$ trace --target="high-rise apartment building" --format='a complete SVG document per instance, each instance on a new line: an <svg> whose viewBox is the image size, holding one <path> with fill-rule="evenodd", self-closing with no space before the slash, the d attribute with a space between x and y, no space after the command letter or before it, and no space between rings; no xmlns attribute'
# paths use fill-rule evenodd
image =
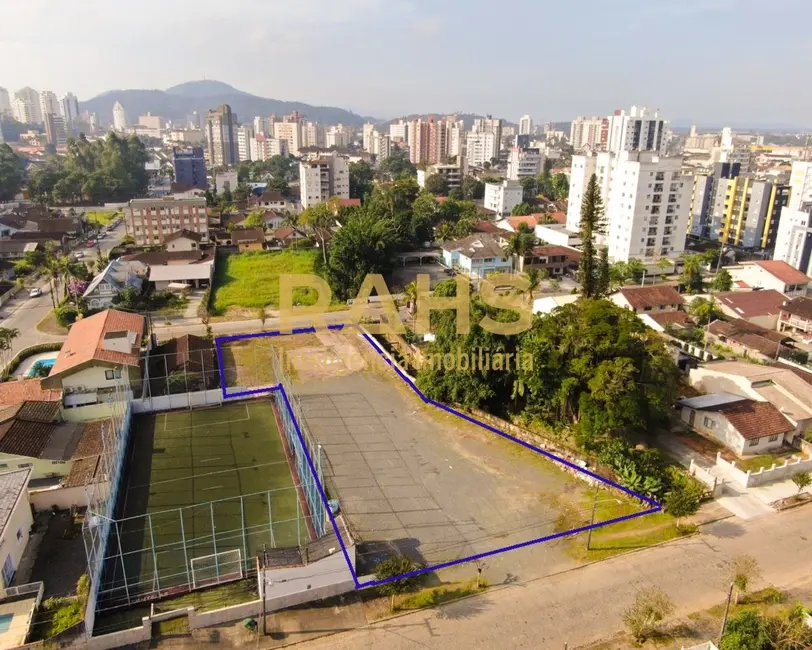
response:
<svg viewBox="0 0 812 650"><path fill-rule="evenodd" d="M362 145L364 150L371 153L371 143L372 133L376 131L375 125L371 123L365 123L362 128Z"/></svg>
<svg viewBox="0 0 812 650"><path fill-rule="evenodd" d="M158 199L134 199L130 201L126 217L128 224L128 231L134 238L137 245L141 246L162 244L167 236L181 230L188 230L201 236L204 240L208 240L208 218L205 198L189 198L177 199L170 196Z"/></svg>
<svg viewBox="0 0 812 650"><path fill-rule="evenodd" d="M39 93L31 87L25 87L15 92L15 98L21 100L26 104L25 112L19 114L26 116L26 123L43 124L43 117L41 109ZM18 121L22 121L17 117Z"/></svg>
<svg viewBox="0 0 812 650"><path fill-rule="evenodd" d="M51 114L61 116L61 112L59 103L56 94L51 91L41 91L39 96L40 108L41 113L44 119L47 114Z"/></svg>
<svg viewBox="0 0 812 650"><path fill-rule="evenodd" d="M608 124L604 118L598 117L586 117L578 116L572 121L570 131L570 144L575 151L580 151L587 147L594 151L601 149L605 143L605 140L601 138L604 133L604 129Z"/></svg>
<svg viewBox="0 0 812 650"><path fill-rule="evenodd" d="M269 135L269 123L268 119L260 116L255 116L253 120L253 133L258 134Z"/></svg>
<svg viewBox="0 0 812 650"><path fill-rule="evenodd" d="M804 204L812 203L812 162L802 161L795 161L792 165L789 183L791 192L788 207L795 210L801 209Z"/></svg>
<svg viewBox="0 0 812 650"><path fill-rule="evenodd" d="M126 112L122 104L118 101L114 104L113 111L113 129L118 132L123 132L128 125L128 122Z"/></svg>
<svg viewBox="0 0 812 650"><path fill-rule="evenodd" d="M237 116L233 113L229 105L223 104L208 112L206 119L206 134L208 146L208 156L210 164L214 167L219 167L232 165L238 163L237 138Z"/></svg>
<svg viewBox="0 0 812 650"><path fill-rule="evenodd" d="M300 177L301 199L303 207L307 208L326 201L335 196L342 198L349 198L349 168L347 159L332 151L330 154L321 156L317 158L300 162Z"/></svg>
<svg viewBox="0 0 812 650"><path fill-rule="evenodd" d="M176 183L206 190L208 187L207 172L203 147L194 147L190 149L184 150L177 148L173 148L173 163Z"/></svg>
<svg viewBox="0 0 812 650"><path fill-rule="evenodd" d="M13 115L11 104L10 96L8 91L5 87L0 87L0 117L12 117Z"/></svg>
<svg viewBox="0 0 812 650"><path fill-rule="evenodd" d="M573 156L570 183L569 207L567 215L567 230L578 231L580 223L580 206L591 175L595 175L604 205L608 233L596 242L608 247L609 258L615 261L627 261L633 257L650 264L664 257L675 259L684 251L690 199L690 180L680 175L681 159L661 157L652 152L623 152L617 155L610 152Z"/></svg>
<svg viewBox="0 0 812 650"><path fill-rule="evenodd" d="M466 135L466 148L465 155L470 165L482 167L487 161L490 165L494 159L498 158L499 146L496 135L491 132L468 132Z"/></svg>
<svg viewBox="0 0 812 650"><path fill-rule="evenodd" d="M525 177L534 177L540 174L544 163L544 155L539 148L531 148L513 147L510 152L508 157L507 178L513 180L517 181Z"/></svg>
<svg viewBox="0 0 812 650"><path fill-rule="evenodd" d="M311 147L324 148L326 145L326 130L324 126L316 122L307 122L301 125L301 147Z"/></svg>
<svg viewBox="0 0 812 650"><path fill-rule="evenodd" d="M301 128L301 122L290 120L292 121L273 122L274 137L287 142L288 149L292 155L299 156L299 151L302 147ZM288 120L287 116L284 120Z"/></svg>
<svg viewBox="0 0 812 650"><path fill-rule="evenodd" d="M503 127L501 119L495 119L489 115L484 118L478 118L474 120L472 131L475 133L494 133L498 153L498 149L501 148L501 143Z"/></svg>
<svg viewBox="0 0 812 650"><path fill-rule="evenodd" d="M437 120L431 116L428 120L417 119L409 123L407 131L408 135L409 156L412 163L416 165L422 163L433 164L442 163L449 155L459 155L450 153L450 144L452 133L459 127L454 119L443 119Z"/></svg>
<svg viewBox="0 0 812 650"><path fill-rule="evenodd" d="M262 134L258 134L250 140L250 159L253 161L264 161L278 155L285 156L289 155L288 145L287 141L271 137Z"/></svg>
<svg viewBox="0 0 812 650"><path fill-rule="evenodd" d="M37 123L39 107L24 99L16 96L11 100L12 113L15 120L24 124L33 124Z"/></svg>
<svg viewBox="0 0 812 650"><path fill-rule="evenodd" d="M341 149L346 149L349 145L351 138L350 130L342 124L338 124L329 128L326 134L326 145L328 148L333 147Z"/></svg>
<svg viewBox="0 0 812 650"><path fill-rule="evenodd" d="M532 135L533 131L533 122L531 116L526 114L521 117L519 121L519 126L518 135Z"/></svg>
<svg viewBox="0 0 812 650"><path fill-rule="evenodd" d="M238 160L242 162L252 160L251 155L251 141L254 137L254 129L248 125L242 125L237 128L237 142Z"/></svg>
<svg viewBox="0 0 812 650"><path fill-rule="evenodd" d="M782 207L777 232L773 259L787 262L791 266L808 275L812 272L812 202L801 204L798 208Z"/></svg>
<svg viewBox="0 0 812 650"><path fill-rule="evenodd" d="M67 143L67 132L64 120L61 115L48 112L44 115L46 134L48 144L58 147L65 147Z"/></svg>
<svg viewBox="0 0 812 650"><path fill-rule="evenodd" d="M59 103L60 113L69 132L72 132L75 123L79 121L80 117L78 101L77 97L72 93L68 92L60 96Z"/></svg>
<svg viewBox="0 0 812 650"><path fill-rule="evenodd" d="M606 149L611 152L618 153L625 151L649 151L664 155L666 146L666 132L667 122L659 117L659 113L642 106L632 106L628 114L623 110L617 110L608 118L607 129Z"/></svg>
<svg viewBox="0 0 812 650"><path fill-rule="evenodd" d="M408 131L409 127L409 123L401 119L394 123L390 124L389 131L390 138L395 142L407 142L409 134Z"/></svg>

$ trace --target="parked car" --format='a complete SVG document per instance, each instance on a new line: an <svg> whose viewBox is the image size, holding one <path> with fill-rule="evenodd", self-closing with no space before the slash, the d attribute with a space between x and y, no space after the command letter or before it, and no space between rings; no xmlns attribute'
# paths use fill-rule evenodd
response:
<svg viewBox="0 0 812 650"><path fill-rule="evenodd" d="M73 256L76 260L82 259L84 256L84 252L82 251L76 251Z"/></svg>
<svg viewBox="0 0 812 650"><path fill-rule="evenodd" d="M32 298L39 297L43 295L43 293L41 289L37 287L33 288L29 291L29 297Z"/></svg>
<svg viewBox="0 0 812 650"><path fill-rule="evenodd" d="M96 245L96 241L94 240L89 240L86 245L87 245L87 247L93 247Z"/></svg>

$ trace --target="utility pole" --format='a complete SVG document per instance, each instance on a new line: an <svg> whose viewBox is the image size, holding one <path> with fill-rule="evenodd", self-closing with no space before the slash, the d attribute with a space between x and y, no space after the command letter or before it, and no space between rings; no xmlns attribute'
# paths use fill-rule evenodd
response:
<svg viewBox="0 0 812 650"><path fill-rule="evenodd" d="M590 523L590 527L587 532L588 532L586 546L586 550L589 552L590 548L593 526L595 522L596 511L598 500L598 494L599 488L596 482L595 488L592 507Z"/></svg>
<svg viewBox="0 0 812 650"><path fill-rule="evenodd" d="M724 635L727 623L729 612L733 591L735 587L735 583L731 583L726 603L724 614L719 637L719 644L721 644L721 641Z"/></svg>

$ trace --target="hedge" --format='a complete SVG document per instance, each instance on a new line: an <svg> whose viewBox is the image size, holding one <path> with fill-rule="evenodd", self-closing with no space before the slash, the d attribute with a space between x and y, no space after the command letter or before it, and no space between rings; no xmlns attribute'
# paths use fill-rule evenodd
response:
<svg viewBox="0 0 812 650"><path fill-rule="evenodd" d="M7 381L19 366L22 360L38 353L56 351L61 349L63 342L52 342L34 345L23 349L14 356L0 376L0 381Z"/></svg>

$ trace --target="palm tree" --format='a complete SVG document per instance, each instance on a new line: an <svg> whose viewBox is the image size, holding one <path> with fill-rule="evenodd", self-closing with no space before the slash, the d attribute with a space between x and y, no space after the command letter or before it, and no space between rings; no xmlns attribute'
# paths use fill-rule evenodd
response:
<svg viewBox="0 0 812 650"><path fill-rule="evenodd" d="M545 269L541 270L536 268L530 268L527 273L527 277L529 281L529 285L526 292L528 297L528 302L532 304L533 294L541 284L541 282L549 276L549 272Z"/></svg>
<svg viewBox="0 0 812 650"><path fill-rule="evenodd" d="M418 293L417 285L415 281L413 281L406 285L404 289L403 294L407 302L407 308L409 309L410 313L414 313L414 308L416 304Z"/></svg>
<svg viewBox="0 0 812 650"><path fill-rule="evenodd" d="M68 286L70 278L73 276L72 264L70 259L67 255L62 255L55 259L55 265L58 269L63 282L63 297L68 298Z"/></svg>
<svg viewBox="0 0 812 650"><path fill-rule="evenodd" d="M13 340L19 337L19 329L15 328L0 328L0 349L3 366L4 366L9 362L8 355L12 348L12 344Z"/></svg>
<svg viewBox="0 0 812 650"><path fill-rule="evenodd" d="M524 264L524 258L527 252L531 251L536 242L535 234L527 224L521 223L514 237L505 245L505 252L507 256L515 256L519 261L517 265L517 270L522 272Z"/></svg>

